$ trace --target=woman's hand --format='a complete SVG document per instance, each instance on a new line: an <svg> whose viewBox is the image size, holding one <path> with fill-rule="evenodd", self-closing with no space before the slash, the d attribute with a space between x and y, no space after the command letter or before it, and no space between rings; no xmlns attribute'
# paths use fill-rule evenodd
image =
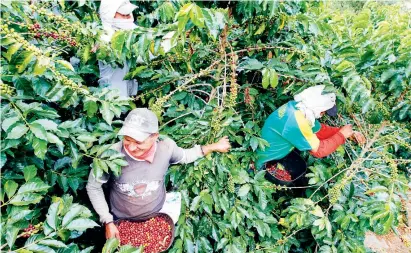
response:
<svg viewBox="0 0 411 253"><path fill-rule="evenodd" d="M218 142L211 144L203 146L202 147L203 152L205 156L214 151L224 153L228 152L231 147L229 140L227 136L225 136L218 141Z"/></svg>
<svg viewBox="0 0 411 253"><path fill-rule="evenodd" d="M105 231L106 239L114 238L114 237L120 240L120 235L118 229L114 223L113 222L105 224Z"/></svg>
<svg viewBox="0 0 411 253"><path fill-rule="evenodd" d="M362 145L365 144L366 140L365 136L360 132L354 131L353 136L356 142Z"/></svg>
<svg viewBox="0 0 411 253"><path fill-rule="evenodd" d="M347 139L352 136L354 132L353 133L352 125L347 125L343 126L340 130L340 133L344 135L342 136L346 137L344 138Z"/></svg>

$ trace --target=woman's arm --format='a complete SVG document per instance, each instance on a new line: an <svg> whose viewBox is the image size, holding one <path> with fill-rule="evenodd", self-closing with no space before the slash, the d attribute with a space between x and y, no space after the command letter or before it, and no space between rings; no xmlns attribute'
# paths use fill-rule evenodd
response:
<svg viewBox="0 0 411 253"><path fill-rule="evenodd" d="M320 129L316 134L316 135L320 140L324 140L331 137L336 134L336 133L340 131L340 128L338 127L332 127L328 125L325 124L321 124L321 128Z"/></svg>
<svg viewBox="0 0 411 253"><path fill-rule="evenodd" d="M324 140L320 140L320 142L319 146L317 150L311 150L310 153L314 156L318 158L322 158L327 156L334 152L339 146L345 143L345 139L344 135L339 132L336 132L338 133L329 138Z"/></svg>

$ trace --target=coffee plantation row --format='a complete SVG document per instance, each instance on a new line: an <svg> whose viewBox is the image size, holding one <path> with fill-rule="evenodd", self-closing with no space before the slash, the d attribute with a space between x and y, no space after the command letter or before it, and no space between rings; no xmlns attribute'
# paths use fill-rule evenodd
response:
<svg viewBox="0 0 411 253"><path fill-rule="evenodd" d="M109 44L100 40L103 31L98 13L99 1L2 1L1 6L1 195L1 250L19 252L143 252L131 246L120 247L117 239L109 239L104 247L104 234L84 189L91 168L97 177L108 171L117 176L126 163L120 154L108 148L118 140L117 133L127 112L135 107L149 107L157 114L161 122L160 133L174 139L181 148L210 143L228 135L233 147L229 153L210 155L192 164L171 166L166 178L167 189L182 193L182 211L176 226L174 243L168 252L367 252L364 243L365 231L386 234L406 224L409 217L404 208L411 185L410 177L411 149L410 133L411 107L411 13L400 6L369 1L359 11L335 9L329 1L270 1L192 2L184 0L135 2L139 7L134 14L138 28L115 33ZM327 158L318 159L302 154L309 166L307 173L308 187L286 187L273 184L264 179L265 171L258 171L249 166L256 158L255 151L268 145L260 136L261 128L268 115L305 88L322 83L337 94L339 111L338 118L327 118L326 122L332 125L352 124L367 137L367 143L362 146L350 141ZM121 67L126 60L131 69L125 78L138 80L139 88L137 96L127 99L121 98L117 91L98 85L99 72L98 61Z"/></svg>

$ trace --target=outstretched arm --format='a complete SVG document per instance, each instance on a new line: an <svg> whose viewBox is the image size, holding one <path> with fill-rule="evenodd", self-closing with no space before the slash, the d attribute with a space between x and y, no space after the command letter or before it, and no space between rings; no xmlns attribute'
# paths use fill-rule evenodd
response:
<svg viewBox="0 0 411 253"><path fill-rule="evenodd" d="M229 140L227 136L225 136L222 138L217 142L212 144L206 145L205 145L201 147L205 156L213 152L219 152L224 153L228 152L231 147Z"/></svg>
<svg viewBox="0 0 411 253"><path fill-rule="evenodd" d="M320 129L316 134L319 140L323 140L327 139L331 137L340 131L340 128L338 127L333 127L325 124L321 124L321 128Z"/></svg>
<svg viewBox="0 0 411 253"><path fill-rule="evenodd" d="M191 163L200 158L213 152L220 152L224 153L229 151L230 147L231 147L227 136L221 138L218 142L202 146L197 145L192 148L188 149L184 149L177 146L175 142L170 139L170 147L173 151L172 150L172 155L170 161L171 164L186 164Z"/></svg>

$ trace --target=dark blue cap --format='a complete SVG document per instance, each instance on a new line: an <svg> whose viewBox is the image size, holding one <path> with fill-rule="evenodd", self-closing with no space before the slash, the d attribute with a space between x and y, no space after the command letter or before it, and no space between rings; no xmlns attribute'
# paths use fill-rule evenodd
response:
<svg viewBox="0 0 411 253"><path fill-rule="evenodd" d="M326 111L327 115L334 117L337 116L337 107L335 104L333 107Z"/></svg>

